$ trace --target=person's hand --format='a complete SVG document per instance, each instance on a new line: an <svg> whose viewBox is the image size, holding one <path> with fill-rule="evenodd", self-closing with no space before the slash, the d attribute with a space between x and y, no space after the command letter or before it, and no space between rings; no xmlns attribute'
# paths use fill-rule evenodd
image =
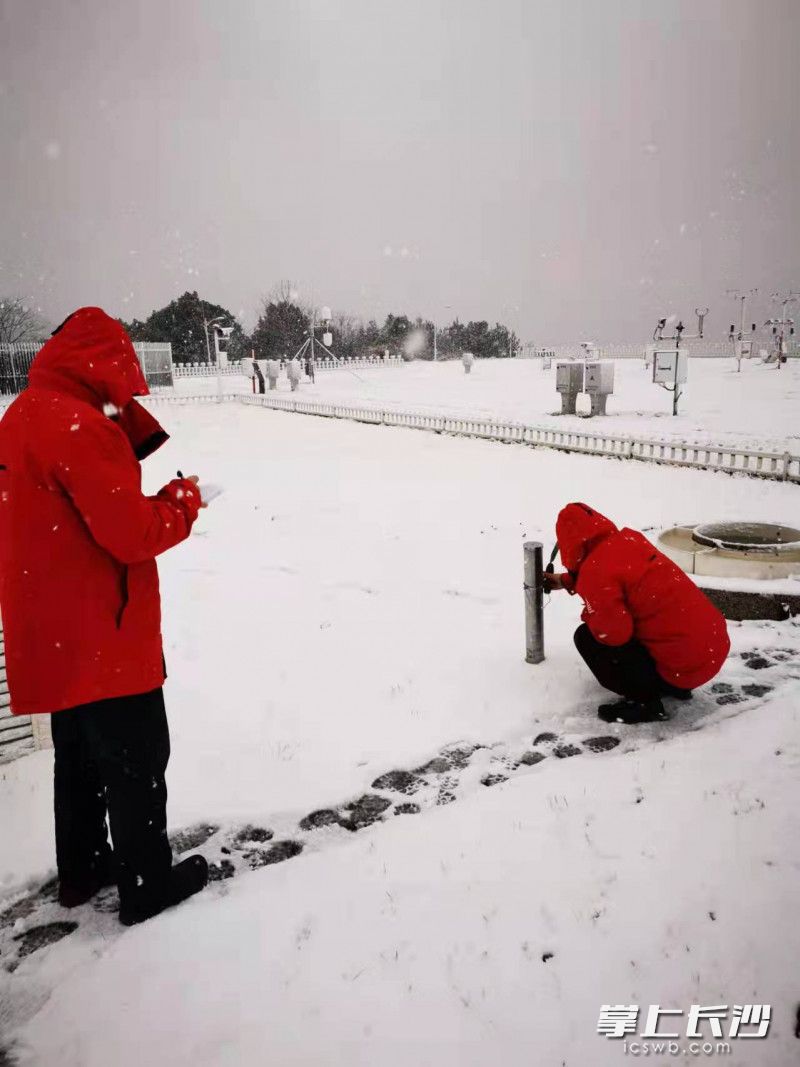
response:
<svg viewBox="0 0 800 1067"><path fill-rule="evenodd" d="M564 584L563 580L565 576L564 574L557 574L550 572L543 572L542 579L543 587L546 592L551 592L564 588Z"/></svg>
<svg viewBox="0 0 800 1067"><path fill-rule="evenodd" d="M199 485L199 476L191 475L183 479L193 483L197 488ZM202 500L202 494L201 497L201 502L199 506L202 509L208 508L208 504ZM199 494L199 488L198 491Z"/></svg>

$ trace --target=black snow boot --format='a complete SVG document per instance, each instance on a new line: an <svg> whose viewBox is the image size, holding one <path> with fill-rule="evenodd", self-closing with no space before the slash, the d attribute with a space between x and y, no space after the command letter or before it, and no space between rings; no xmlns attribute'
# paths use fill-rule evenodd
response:
<svg viewBox="0 0 800 1067"><path fill-rule="evenodd" d="M692 700L694 695L692 690L681 689L667 684L665 683L662 696L684 702Z"/></svg>
<svg viewBox="0 0 800 1067"><path fill-rule="evenodd" d="M663 721L669 718L660 699L656 697L642 702L625 699L620 700L613 703L600 705L598 709L598 715L601 720L610 723L619 722L627 724L634 724L657 721Z"/></svg>
<svg viewBox="0 0 800 1067"><path fill-rule="evenodd" d="M90 872L78 879L67 877L59 877L58 901L61 906L67 908L72 908L80 906L86 903L91 899L102 889L116 885L117 875L113 852L108 848L96 862Z"/></svg>
<svg viewBox="0 0 800 1067"><path fill-rule="evenodd" d="M119 921L126 926L135 925L155 916L165 909L176 905L205 888L208 881L208 864L204 857L196 854L188 857L172 867L169 874L166 890L159 894L141 893L120 903Z"/></svg>

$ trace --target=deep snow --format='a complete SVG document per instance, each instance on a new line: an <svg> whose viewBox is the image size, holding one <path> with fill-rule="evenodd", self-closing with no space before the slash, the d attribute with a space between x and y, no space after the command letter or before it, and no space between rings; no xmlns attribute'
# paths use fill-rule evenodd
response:
<svg viewBox="0 0 800 1067"><path fill-rule="evenodd" d="M618 1064L621 1048L594 1033L600 1003L773 1003L773 1035L725 1061L785 1066L797 1049L791 1030L799 940L794 909L798 885L796 787L800 755L797 664L791 661L758 674L781 683L766 700L722 707L708 694L671 724L628 733L616 752L545 763L488 790L477 783L454 804L349 835L328 833L291 862L241 876L224 888L122 936L89 913L80 931L0 978L0 1032L30 1064L384 1064ZM377 428L225 405L158 409L174 438L144 469L153 490L180 468L226 489L202 517L191 540L161 560L173 757L168 774L173 827L204 820L288 828L309 811L359 796L383 770L417 765L453 741L519 746L547 727L584 737L601 732L593 715L599 693L570 646L579 604L555 595L545 610L548 660L536 669L523 663L522 540L551 541L555 514L567 499L587 499L622 523L635 526L767 515L798 524L798 491L791 486ZM48 753L0 767L0 806L8 831L0 841L0 879L8 892L53 867ZM798 648L798 626L733 626L735 654L752 647ZM720 678L738 685L748 669L734 656Z"/></svg>

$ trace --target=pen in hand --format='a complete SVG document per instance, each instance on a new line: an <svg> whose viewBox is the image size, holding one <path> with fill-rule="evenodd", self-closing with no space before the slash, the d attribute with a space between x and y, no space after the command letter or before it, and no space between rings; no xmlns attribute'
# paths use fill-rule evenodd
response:
<svg viewBox="0 0 800 1067"><path fill-rule="evenodd" d="M201 501L200 508L207 508L208 499L211 497L207 497L203 490L199 485L199 477L195 475L186 477L180 469L176 473L179 479L191 482L197 487L201 497Z"/></svg>

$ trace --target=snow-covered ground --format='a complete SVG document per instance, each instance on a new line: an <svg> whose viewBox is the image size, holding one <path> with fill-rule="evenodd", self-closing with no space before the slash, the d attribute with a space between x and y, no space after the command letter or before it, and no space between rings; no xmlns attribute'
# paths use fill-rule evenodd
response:
<svg viewBox="0 0 800 1067"><path fill-rule="evenodd" d="M773 1004L772 1034L764 1042L739 1042L725 1062L785 1067L796 1055L798 830L800 627L790 624L733 625L734 651L719 680L728 691L704 691L668 725L599 728L594 709L601 695L571 646L579 605L568 596L554 596L545 611L548 660L537 668L523 663L522 540L552 541L555 514L567 500L585 499L627 526L765 515L800 524L800 500L793 486L504 446L225 405L158 409L173 437L144 468L152 490L180 469L224 486L188 541L161 560L173 756L169 773L171 825L263 826L306 846L292 861L242 874L148 924L121 934L113 917L82 909L79 930L0 977L0 1045L13 1043L21 1063L47 1067L210 1064L351 1065L607 1065L626 1062L621 1045L595 1033L600 1004ZM448 785L457 802L379 823L354 835L335 827L298 834L300 817L360 797L388 769L418 767L453 743L482 746ZM0 884L7 896L53 868L49 753L0 766ZM416 366L383 372L386 389L444 381L471 388L483 373L541 375L533 365L481 364L468 380L458 366ZM544 730L584 747L573 759L550 755L538 765L513 767ZM600 733L621 739L616 750L594 754L582 742ZM767 666L755 672L739 654L765 648ZM317 392L345 389L338 374L318 379ZM755 683L771 687L759 697L742 688Z"/></svg>
<svg viewBox="0 0 800 1067"><path fill-rule="evenodd" d="M541 360L478 360L468 377L459 362L416 362L392 368L342 369L318 372L315 384L303 383L300 396L343 402L355 401L377 407L477 415L533 424L653 437L668 437L744 445L780 451L800 452L800 360L792 360L781 368L744 359L740 374L733 359L690 359L689 378L680 401L679 415L673 418L671 393L652 383L652 373L641 360L623 359L615 360L615 391L608 401L608 415L586 419L559 415L561 403L555 388L555 362L550 370L543 370ZM188 395L215 391L216 379L186 378L178 380L174 390ZM250 380L237 375L223 377L224 391L249 392ZM589 412L588 396L579 397L578 412ZM285 377L278 384L283 391L290 389Z"/></svg>

